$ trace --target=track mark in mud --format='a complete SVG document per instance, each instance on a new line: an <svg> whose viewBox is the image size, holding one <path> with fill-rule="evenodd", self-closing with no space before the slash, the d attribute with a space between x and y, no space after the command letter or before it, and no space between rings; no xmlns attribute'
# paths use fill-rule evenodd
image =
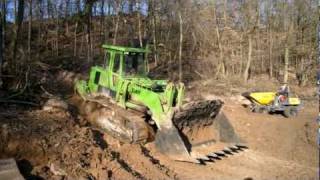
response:
<svg viewBox="0 0 320 180"><path fill-rule="evenodd" d="M252 180L254 179L250 177L246 177L246 178L243 179L245 180Z"/></svg>
<svg viewBox="0 0 320 180"><path fill-rule="evenodd" d="M307 143L311 144L310 143L313 141L310 139L313 139L309 136L311 136L309 132L310 130L310 126L308 122L307 121L304 125L304 131Z"/></svg>
<svg viewBox="0 0 320 180"><path fill-rule="evenodd" d="M111 151L112 158L114 158L121 166L122 167L128 172L137 178L141 180L146 180L146 179L143 175L131 168L129 164L122 159L120 157L120 153L115 151Z"/></svg>
<svg viewBox="0 0 320 180"><path fill-rule="evenodd" d="M172 178L177 179L177 174L164 165L159 163L161 162L160 161L152 156L150 153L150 151L145 147L141 145L140 146L141 150L144 156L148 158L158 169L165 173L168 177Z"/></svg>
<svg viewBox="0 0 320 180"><path fill-rule="evenodd" d="M90 130L92 131L95 143L103 150L107 148L108 148L108 144L107 143L103 138L103 133L99 132L101 131L95 130Z"/></svg>

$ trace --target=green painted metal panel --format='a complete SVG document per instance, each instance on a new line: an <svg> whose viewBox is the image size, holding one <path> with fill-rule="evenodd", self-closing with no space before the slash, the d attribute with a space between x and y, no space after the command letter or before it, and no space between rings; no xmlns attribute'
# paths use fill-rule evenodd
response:
<svg viewBox="0 0 320 180"><path fill-rule="evenodd" d="M106 45L102 45L102 48L107 49L105 50L116 51L128 52L145 53L149 53L150 51L146 48L147 49L142 48L138 48L126 47L122 46L108 45L104 44Z"/></svg>
<svg viewBox="0 0 320 180"><path fill-rule="evenodd" d="M119 106L126 108L139 108L142 104L150 110L152 114L152 118L156 123L159 128L167 121L174 107L182 104L184 92L184 84L175 85L165 80L152 80L145 74L137 74L126 77L124 71L126 63L124 61L124 57L128 52L145 53L144 68L147 71L147 67L146 55L149 51L147 49L137 48L131 48L119 46L107 45L103 45L103 48L110 53L108 62L106 59L107 66L102 67L98 66L91 67L90 76L88 82L82 81L76 81L75 87L81 96L92 93L97 92L99 86L105 87L117 93L115 99ZM116 62L115 61L118 55L119 57L119 68L115 69ZM130 102L136 102L139 104L136 105Z"/></svg>

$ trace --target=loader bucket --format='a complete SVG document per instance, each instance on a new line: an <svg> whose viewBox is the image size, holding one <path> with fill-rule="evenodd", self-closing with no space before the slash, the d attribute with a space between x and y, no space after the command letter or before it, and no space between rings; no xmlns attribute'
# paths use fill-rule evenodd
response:
<svg viewBox="0 0 320 180"><path fill-rule="evenodd" d="M175 160L198 163L203 161L202 160L206 161L215 156L229 154L246 147L244 146L242 141L235 132L226 115L221 110L223 103L218 100L208 100L206 101L201 101L189 103L185 105L179 110L176 111L172 119L173 125L169 128L161 128L156 135L156 146L159 151Z"/></svg>
<svg viewBox="0 0 320 180"><path fill-rule="evenodd" d="M199 163L200 162L196 159L191 157L189 153L188 148L178 130L173 126L170 128L163 128L157 132L155 140L155 143L158 150L172 159L180 161Z"/></svg>

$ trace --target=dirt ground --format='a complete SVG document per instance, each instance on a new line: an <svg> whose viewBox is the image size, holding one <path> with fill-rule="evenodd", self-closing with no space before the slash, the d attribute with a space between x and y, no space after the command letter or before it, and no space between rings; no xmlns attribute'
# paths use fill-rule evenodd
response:
<svg viewBox="0 0 320 180"><path fill-rule="evenodd" d="M316 131L317 125L315 120L316 114L316 106L308 105L303 109L298 117L287 119L279 115L271 116L267 114L253 114L237 104L227 102L224 109L230 120L234 126L238 134L247 142L249 149L243 152L235 154L221 160L202 166L166 160L160 162L174 171L179 179L297 179L301 180L318 179L318 156L319 152L316 143ZM156 157L161 155L154 154Z"/></svg>
<svg viewBox="0 0 320 180"><path fill-rule="evenodd" d="M230 97L222 97L225 103L223 110L239 135L247 144L249 148L243 151L203 165L174 161L159 153L151 142L145 145L131 144L123 144L110 136L90 127L71 105L68 109L59 109L43 110L38 107L29 107L12 104L0 105L0 158L14 157L23 176L27 179L145 179L192 179L233 180L267 180L274 179L301 180L318 179L319 155L319 150L317 146L317 125L316 121L317 109L316 102L304 101L304 107L296 118L286 118L277 114L273 115L252 113Z"/></svg>

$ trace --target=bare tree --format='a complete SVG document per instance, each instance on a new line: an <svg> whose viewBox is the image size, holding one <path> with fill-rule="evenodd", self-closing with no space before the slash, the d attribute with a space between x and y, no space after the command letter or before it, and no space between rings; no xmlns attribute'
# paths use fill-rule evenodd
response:
<svg viewBox="0 0 320 180"><path fill-rule="evenodd" d="M250 67L252 59L252 38L251 36L253 35L249 34L248 37L248 56L246 66L244 72L244 81L246 82L248 80Z"/></svg>
<svg viewBox="0 0 320 180"><path fill-rule="evenodd" d="M213 12L213 16L215 23L215 29L217 40L217 42L219 50L219 61L217 71L215 76L218 76L220 73L220 71L223 76L225 75L225 68L226 70L225 64L223 48L222 44L221 35L219 28L218 18L216 14L216 10L215 1L213 1L212 4ZM226 25L226 7L226 2L224 2L224 21Z"/></svg>
<svg viewBox="0 0 320 180"><path fill-rule="evenodd" d="M286 44L285 51L285 56L284 60L285 58L284 67L284 72L283 83L288 83L288 73L289 59L289 49L287 45Z"/></svg>
<svg viewBox="0 0 320 180"><path fill-rule="evenodd" d="M259 4L258 2L254 2L256 3L256 7L255 8L251 7L255 5L254 4L249 2L246 16L248 27L247 26L248 42L248 56L246 65L243 76L245 82L247 82L247 81L249 77L249 72L251 67L252 57L252 38L252 34L254 34L257 27L257 25L259 21L259 14L258 7L259 9Z"/></svg>
<svg viewBox="0 0 320 180"><path fill-rule="evenodd" d="M17 15L15 19L15 28L14 32L13 47L13 55L12 59L11 68L15 68L16 57L17 53L17 47L19 42L19 38L21 29L21 25L23 21L24 9L24 5L25 1L23 0L19 0L18 3L18 10Z"/></svg>
<svg viewBox="0 0 320 180"><path fill-rule="evenodd" d="M65 0L65 10L64 14L65 18L65 25L66 33L68 36L69 32L69 21L68 21L70 6L70 0Z"/></svg>
<svg viewBox="0 0 320 180"><path fill-rule="evenodd" d="M11 1L13 11L6 12L5 4L6 0L1 0L2 32L0 39L2 54L0 58L0 67L6 59L10 70L20 70L14 65L25 63L23 55L25 51L29 62L35 53L37 57L47 57L47 52L52 51L50 56L55 57L67 55L71 51L74 56L85 54L89 63L96 55L93 48L105 42L116 44L122 44L135 38L139 38L139 45L143 47L143 37L150 37L152 54L155 63L151 63L150 69L154 66L164 66L170 76L181 81L185 78L188 65L193 66L190 72L202 77L227 78L240 75L246 81L252 76L265 74L272 78L293 80L290 72L294 72L299 83L303 85L310 81L313 77L316 48L314 35L318 18L316 14L315 0L305 1L268 1L264 0L238 1L219 0L201 1L186 0L182 1L152 0L68 0L64 1L42 0L17 0ZM7 33L5 41L5 17L16 17L12 33ZM29 8L27 13L23 13L25 4ZM191 61L195 59L203 59L204 61ZM23 22L23 14L28 19ZM33 32L37 32L37 37L33 37ZM5 42L11 44L5 48ZM71 39L69 32L73 33ZM11 53L5 56L5 52Z"/></svg>
<svg viewBox="0 0 320 180"><path fill-rule="evenodd" d="M183 75L182 64L182 54L183 38L183 25L182 12L181 7L178 7L178 11L179 23L179 82L182 82Z"/></svg>
<svg viewBox="0 0 320 180"><path fill-rule="evenodd" d="M116 44L117 40L118 33L119 23L120 17L119 13L120 9L120 5L122 0L116 0L115 2L116 16L116 20L114 29L114 33L113 44Z"/></svg>
<svg viewBox="0 0 320 180"><path fill-rule="evenodd" d="M2 67L4 60L5 42L5 33L6 15L6 2L7 1L3 0L1 2L0 23L0 88L1 88L3 83L2 78Z"/></svg>
<svg viewBox="0 0 320 180"><path fill-rule="evenodd" d="M141 11L140 13L141 9L141 4L140 0L137 0L137 9L138 9L137 13L138 29L138 34L140 47L143 47L142 37L141 22Z"/></svg>
<svg viewBox="0 0 320 180"><path fill-rule="evenodd" d="M76 19L74 31L74 47L73 51L74 49L73 54L75 56L77 56L77 34L79 22L80 14L81 13L80 10L81 12L80 3L81 3L80 0L77 0L76 3Z"/></svg>
<svg viewBox="0 0 320 180"><path fill-rule="evenodd" d="M28 60L30 63L31 57L31 41L32 25L32 0L29 0L29 14L28 29Z"/></svg>
<svg viewBox="0 0 320 180"><path fill-rule="evenodd" d="M91 62L92 60L92 51L93 47L91 37L91 22L92 10L93 4L98 0L87 0L85 1L84 18L83 16L85 23L86 34L87 46L87 58L88 62Z"/></svg>
<svg viewBox="0 0 320 180"><path fill-rule="evenodd" d="M150 3L151 7L149 7L151 10L151 14L152 28L152 32L153 44L154 58L155 64L157 67L158 63L157 46L156 29L156 13L155 4L155 0L150 0Z"/></svg>

